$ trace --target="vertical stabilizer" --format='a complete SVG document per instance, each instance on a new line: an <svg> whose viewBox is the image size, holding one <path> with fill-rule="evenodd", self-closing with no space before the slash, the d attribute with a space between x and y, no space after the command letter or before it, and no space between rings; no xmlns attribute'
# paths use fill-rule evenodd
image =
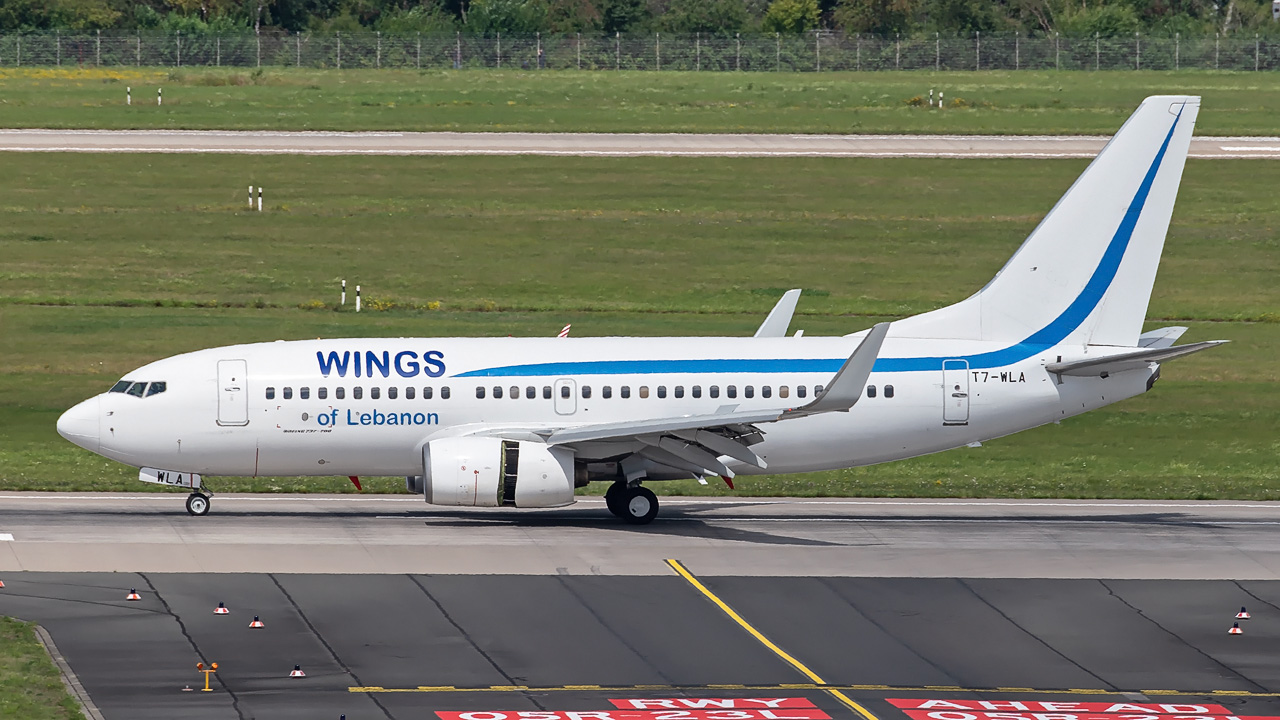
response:
<svg viewBox="0 0 1280 720"><path fill-rule="evenodd" d="M1080 344L1135 346L1144 321L1201 99L1193 96L1154 96L1146 99L1081 175L997 275L981 292L956 305L894 323L895 335L1008 341L1035 345Z"/></svg>

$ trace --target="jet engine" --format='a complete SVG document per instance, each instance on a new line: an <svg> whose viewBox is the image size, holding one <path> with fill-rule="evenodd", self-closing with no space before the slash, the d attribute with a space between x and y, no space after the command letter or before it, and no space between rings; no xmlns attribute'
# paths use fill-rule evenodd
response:
<svg viewBox="0 0 1280 720"><path fill-rule="evenodd" d="M545 508L566 506L574 503L575 471L573 451L534 442L509 440L487 437L458 437L432 440L423 448L423 476L407 483L413 488L421 487L427 503L454 506Z"/></svg>

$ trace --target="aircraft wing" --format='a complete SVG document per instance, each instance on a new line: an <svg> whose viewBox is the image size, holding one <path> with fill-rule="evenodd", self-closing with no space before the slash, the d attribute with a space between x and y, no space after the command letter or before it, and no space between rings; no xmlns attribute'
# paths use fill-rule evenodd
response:
<svg viewBox="0 0 1280 720"><path fill-rule="evenodd" d="M1162 362L1184 356L1223 344L1229 341L1206 341L1179 346L1169 347L1154 346L1110 356L1069 361L1049 364L1045 367L1050 373L1074 376L1106 376L1113 373L1142 368L1154 362Z"/></svg>
<svg viewBox="0 0 1280 720"><path fill-rule="evenodd" d="M847 411L862 397L864 388L889 328L889 322L874 326L819 395L802 407L739 411L733 406L725 406L715 413L623 422L583 425L536 431L549 445L571 445L596 442L629 443L637 446L636 452L654 462L688 471L696 475L717 474L732 478L732 473L717 457L728 456L763 469L766 463L748 448L763 439L763 434L754 424L777 422L821 413Z"/></svg>
<svg viewBox="0 0 1280 720"><path fill-rule="evenodd" d="M756 331L753 337L782 337L786 336L801 294L801 289L793 289L786 292L780 299Z"/></svg>

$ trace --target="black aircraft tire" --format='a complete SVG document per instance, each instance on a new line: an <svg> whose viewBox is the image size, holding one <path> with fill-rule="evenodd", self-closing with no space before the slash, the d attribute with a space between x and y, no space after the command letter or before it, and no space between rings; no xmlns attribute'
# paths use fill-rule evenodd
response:
<svg viewBox="0 0 1280 720"><path fill-rule="evenodd" d="M641 486L629 488L623 497L623 519L630 524L641 525L651 523L658 513L659 504L655 495L649 490Z"/></svg>
<svg viewBox="0 0 1280 720"><path fill-rule="evenodd" d="M623 504L623 499L627 489L625 485L621 483L614 483L606 492L604 497L608 510L615 516L621 518L625 515L625 511Z"/></svg>
<svg viewBox="0 0 1280 720"><path fill-rule="evenodd" d="M193 493L186 499L186 508L188 513L193 516L202 516L208 514L210 508L211 502L209 497L201 493Z"/></svg>

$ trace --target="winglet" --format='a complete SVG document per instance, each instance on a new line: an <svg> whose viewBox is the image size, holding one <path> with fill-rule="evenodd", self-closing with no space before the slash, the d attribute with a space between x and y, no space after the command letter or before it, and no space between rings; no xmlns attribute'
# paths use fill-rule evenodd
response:
<svg viewBox="0 0 1280 720"><path fill-rule="evenodd" d="M779 419L784 419L801 416L834 411L848 411L860 399L891 323L880 323L875 325L845 362L827 387L811 402L799 408L786 411Z"/></svg>
<svg viewBox="0 0 1280 720"><path fill-rule="evenodd" d="M802 291L801 289L793 289L786 292L779 300L766 318L755 332L754 337L785 337Z"/></svg>

